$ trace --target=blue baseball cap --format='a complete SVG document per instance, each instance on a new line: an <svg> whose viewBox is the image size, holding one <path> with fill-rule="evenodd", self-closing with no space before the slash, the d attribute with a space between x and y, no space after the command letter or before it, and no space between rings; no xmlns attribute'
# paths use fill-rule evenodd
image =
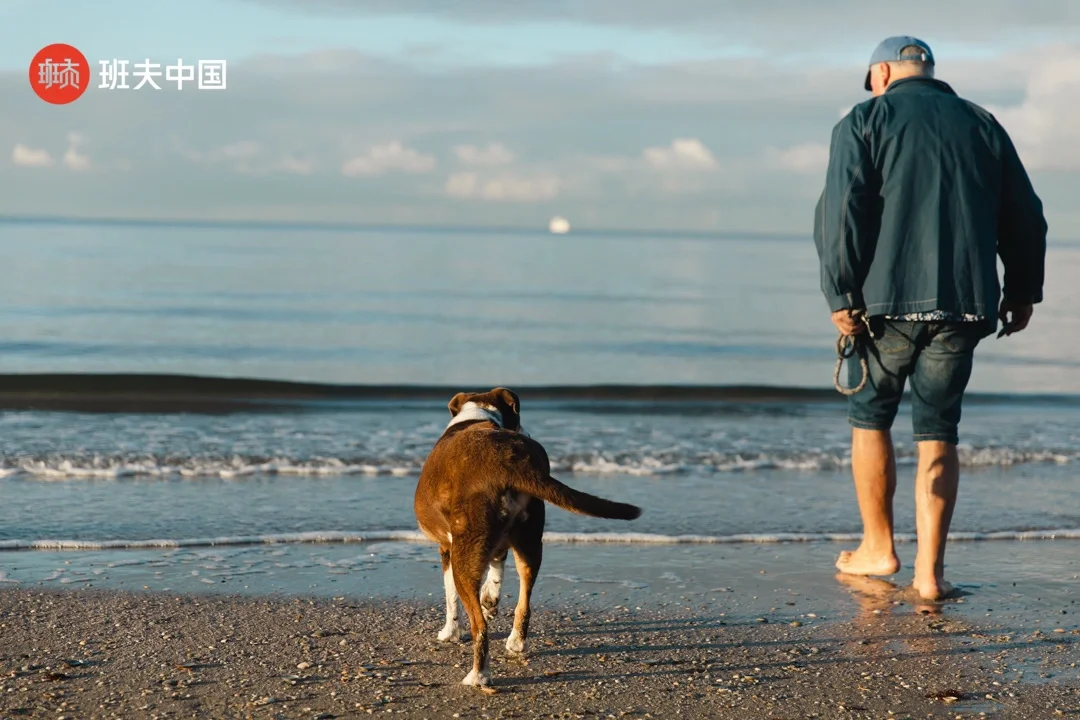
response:
<svg viewBox="0 0 1080 720"><path fill-rule="evenodd" d="M874 50L869 61L869 67L882 62L913 61L922 61L933 65L935 61L931 50L928 44L912 36L895 36L884 39ZM921 48L922 52L917 54L909 53L905 55L901 54L902 50L912 46ZM870 71L868 69L864 83L864 89L871 92Z"/></svg>

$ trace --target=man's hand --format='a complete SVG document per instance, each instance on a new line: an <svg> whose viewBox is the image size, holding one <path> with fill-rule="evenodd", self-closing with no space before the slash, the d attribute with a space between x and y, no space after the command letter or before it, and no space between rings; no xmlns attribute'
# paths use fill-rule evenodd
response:
<svg viewBox="0 0 1080 720"><path fill-rule="evenodd" d="M1001 332L1005 335L1009 335L1024 330L1027 326L1033 314L1033 304L1021 304L1003 299L1000 305L998 317L1004 325L1004 327Z"/></svg>
<svg viewBox="0 0 1080 720"><path fill-rule="evenodd" d="M848 336L861 334L868 329L862 319L861 311L857 311L852 309L843 309L832 313L831 317L832 321L842 335Z"/></svg>

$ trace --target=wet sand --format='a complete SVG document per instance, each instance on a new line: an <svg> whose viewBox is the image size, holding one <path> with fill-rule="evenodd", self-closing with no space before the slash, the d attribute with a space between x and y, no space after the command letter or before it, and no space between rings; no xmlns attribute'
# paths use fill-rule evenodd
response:
<svg viewBox="0 0 1080 720"><path fill-rule="evenodd" d="M471 661L468 644L439 644L434 638L442 624L441 603L325 597L268 598L125 592L94 589L0 591L0 718L346 718L372 714L422 718L578 717L869 718L980 717L1043 718L1080 716L1080 630L1023 630L951 617L941 606L920 606L888 583L850 579L850 588L860 604L853 618L820 621L810 612L800 621L777 615L734 619L712 610L670 606L661 608L597 607L566 600L536 609L527 661L510 661L502 645L509 628L505 604L494 626L492 673L497 693L489 696L459 684Z"/></svg>
<svg viewBox="0 0 1080 720"><path fill-rule="evenodd" d="M0 553L0 587L41 590L83 588L185 595L221 594L254 597L309 597L415 601L435 607L442 603L442 574L436 546L429 542L312 542L178 548L13 551ZM851 618L860 606L850 586L836 582L833 565L840 550L855 546L846 542L742 543L727 545L671 545L545 542L544 565L533 597L538 608L570 605L602 611L614 606L689 609L734 620L752 620L765 614L779 621L835 620ZM1027 630L1080 629L1080 548L1075 540L1049 541L954 542L949 549L947 576L958 588L957 599L945 605L947 612L964 620L996 622ZM903 543L897 547L905 567L890 580L898 586L909 585L913 577L914 544ZM508 563L503 586L516 593L517 570Z"/></svg>

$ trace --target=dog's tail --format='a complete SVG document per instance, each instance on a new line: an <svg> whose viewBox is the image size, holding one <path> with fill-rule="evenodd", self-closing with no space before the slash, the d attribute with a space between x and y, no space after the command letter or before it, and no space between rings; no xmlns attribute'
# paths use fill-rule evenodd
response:
<svg viewBox="0 0 1080 720"><path fill-rule="evenodd" d="M526 493L569 511L590 516L609 519L632 520L641 516L641 508L634 505L604 499L572 488L551 477L542 478L530 474L513 478L512 484L516 490Z"/></svg>

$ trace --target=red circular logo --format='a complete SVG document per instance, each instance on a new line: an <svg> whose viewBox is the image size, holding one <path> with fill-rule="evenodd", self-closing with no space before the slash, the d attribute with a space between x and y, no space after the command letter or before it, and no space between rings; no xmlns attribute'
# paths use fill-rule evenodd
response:
<svg viewBox="0 0 1080 720"><path fill-rule="evenodd" d="M29 69L29 81L34 91L41 99L53 104L67 104L79 98L85 91L91 81L90 66L84 55L77 48L66 44L58 43L44 47L34 56Z"/></svg>

